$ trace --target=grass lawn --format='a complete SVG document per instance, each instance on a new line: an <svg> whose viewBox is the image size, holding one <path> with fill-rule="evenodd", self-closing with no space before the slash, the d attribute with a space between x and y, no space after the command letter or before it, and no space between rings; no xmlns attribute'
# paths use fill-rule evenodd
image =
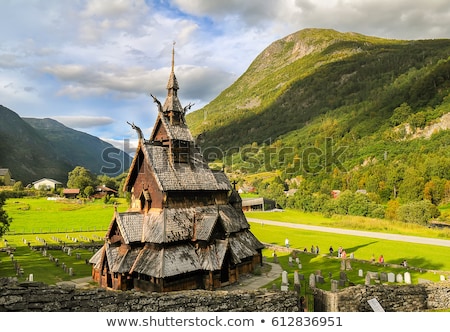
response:
<svg viewBox="0 0 450 332"><path fill-rule="evenodd" d="M9 229L9 234L70 232L79 231L87 231L106 230L113 216L114 210L114 205L108 204L104 204L100 199L93 202L85 202L77 200L61 200L55 201L44 198L23 198L19 199L7 199L4 209L13 220ZM127 210L128 205L124 199L119 199L117 206L119 212Z"/></svg>

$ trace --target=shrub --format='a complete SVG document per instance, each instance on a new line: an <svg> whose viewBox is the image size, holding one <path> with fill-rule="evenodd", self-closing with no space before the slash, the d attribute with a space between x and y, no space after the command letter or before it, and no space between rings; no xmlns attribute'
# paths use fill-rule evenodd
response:
<svg viewBox="0 0 450 332"><path fill-rule="evenodd" d="M407 222L411 222L421 224L427 224L428 221L439 216L440 212L436 206L426 199L421 201L411 202L400 206L397 211L398 217L401 221Z"/></svg>

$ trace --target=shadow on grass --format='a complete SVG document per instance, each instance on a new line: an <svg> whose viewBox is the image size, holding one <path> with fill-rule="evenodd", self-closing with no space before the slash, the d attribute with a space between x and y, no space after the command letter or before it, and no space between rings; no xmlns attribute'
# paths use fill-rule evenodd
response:
<svg viewBox="0 0 450 332"><path fill-rule="evenodd" d="M356 246L347 248L343 248L346 252L348 256L350 253L355 252L359 249L375 244L379 242L380 241L374 241L370 242Z"/></svg>

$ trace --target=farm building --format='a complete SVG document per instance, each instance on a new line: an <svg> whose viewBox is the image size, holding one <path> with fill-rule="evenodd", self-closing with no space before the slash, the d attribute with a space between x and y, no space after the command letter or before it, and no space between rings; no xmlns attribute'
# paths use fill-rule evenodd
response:
<svg viewBox="0 0 450 332"><path fill-rule="evenodd" d="M12 182L11 174L10 170L7 168L0 168L0 185L4 185L7 186L11 185L13 181Z"/></svg>
<svg viewBox="0 0 450 332"><path fill-rule="evenodd" d="M276 208L276 202L273 200L268 199L263 197L258 197L256 198L247 198L243 200L242 201L242 207L243 211L263 211L272 210Z"/></svg>
<svg viewBox="0 0 450 332"><path fill-rule="evenodd" d="M35 189L42 190L55 190L61 187L62 187L62 183L56 180L47 178L42 178L42 179L32 182L32 184Z"/></svg>
<svg viewBox="0 0 450 332"><path fill-rule="evenodd" d="M63 189L63 196L66 198L77 198L80 193L80 189L76 188L67 188Z"/></svg>
<svg viewBox="0 0 450 332"><path fill-rule="evenodd" d="M93 279L102 287L123 290L131 289L161 292L192 289L204 289L213 290L238 281L239 275L253 272L262 262L263 244L251 233L249 225L242 211L242 200L223 171L212 171L203 157L186 124L185 113L190 106L182 107L177 95L178 84L174 71L174 51L172 57L172 68L167 87L168 93L163 105L153 96L158 109L157 119L149 139L145 139L139 127L131 124L138 134L139 142L124 187L131 195L130 209L123 213L115 212L106 235L105 243L91 258Z"/></svg>

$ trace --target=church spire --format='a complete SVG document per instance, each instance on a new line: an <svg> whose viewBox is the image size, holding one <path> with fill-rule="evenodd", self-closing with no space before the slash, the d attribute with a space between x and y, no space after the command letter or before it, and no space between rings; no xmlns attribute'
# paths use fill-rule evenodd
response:
<svg viewBox="0 0 450 332"><path fill-rule="evenodd" d="M173 43L172 54L172 58L171 71L169 79L167 86L168 91L168 95L176 95L179 88L178 84L174 71L174 66L175 59L174 61L175 53L175 49L174 51L175 43L174 41Z"/></svg>

